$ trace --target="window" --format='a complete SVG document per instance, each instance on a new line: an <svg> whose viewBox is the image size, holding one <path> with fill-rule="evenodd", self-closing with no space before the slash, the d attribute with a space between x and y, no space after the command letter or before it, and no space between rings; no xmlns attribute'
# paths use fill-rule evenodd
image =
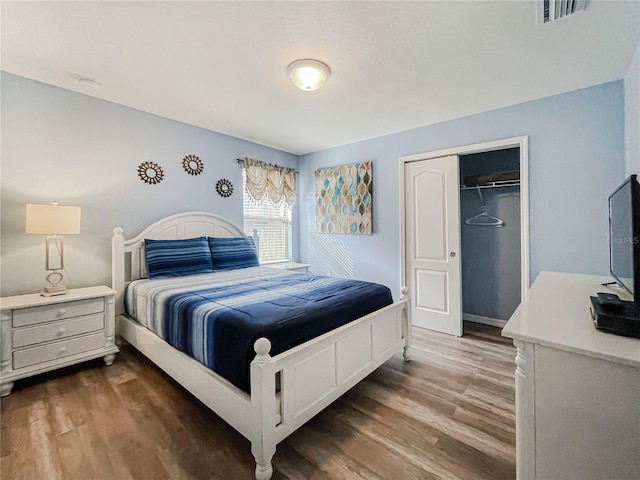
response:
<svg viewBox="0 0 640 480"><path fill-rule="evenodd" d="M272 263L292 260L292 238L291 209L284 201L277 207L265 197L261 205L257 205L250 198L246 190L246 174L243 168L243 201L244 229L247 234L251 235L254 229L257 229L259 238L259 257L260 263Z"/></svg>

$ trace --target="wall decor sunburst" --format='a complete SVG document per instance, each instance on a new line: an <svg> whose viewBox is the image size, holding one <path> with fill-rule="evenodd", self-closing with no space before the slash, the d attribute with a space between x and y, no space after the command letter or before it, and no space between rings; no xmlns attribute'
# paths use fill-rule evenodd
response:
<svg viewBox="0 0 640 480"><path fill-rule="evenodd" d="M163 178L164 174L163 169L155 162L148 161L141 163L138 167L138 175L145 183L153 185L161 182Z"/></svg>
<svg viewBox="0 0 640 480"><path fill-rule="evenodd" d="M216 184L216 190L219 195L226 198L231 196L233 192L233 186L231 182L229 180L225 179L220 179Z"/></svg>
<svg viewBox="0 0 640 480"><path fill-rule="evenodd" d="M198 157L194 155L187 155L182 162L183 167L186 172L191 175L198 175L202 173L204 168L203 161Z"/></svg>

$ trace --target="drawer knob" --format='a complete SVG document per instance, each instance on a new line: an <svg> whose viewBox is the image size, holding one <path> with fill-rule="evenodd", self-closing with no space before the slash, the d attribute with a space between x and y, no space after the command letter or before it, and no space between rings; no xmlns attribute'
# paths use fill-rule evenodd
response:
<svg viewBox="0 0 640 480"><path fill-rule="evenodd" d="M58 315L62 315L66 313L68 311L64 308L60 308L58 311Z"/></svg>
<svg viewBox="0 0 640 480"><path fill-rule="evenodd" d="M62 347L59 349L59 353L63 354L64 353L67 351L67 347Z"/></svg>
<svg viewBox="0 0 640 480"><path fill-rule="evenodd" d="M60 335L64 334L67 330L65 327L61 327L58 331L58 335Z"/></svg>

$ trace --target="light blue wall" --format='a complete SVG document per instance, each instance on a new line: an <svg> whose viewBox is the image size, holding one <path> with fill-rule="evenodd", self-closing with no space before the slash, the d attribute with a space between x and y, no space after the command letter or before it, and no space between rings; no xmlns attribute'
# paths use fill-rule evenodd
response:
<svg viewBox="0 0 640 480"><path fill-rule="evenodd" d="M624 105L623 88L627 90L626 105L629 111L631 68L625 83L615 82L485 113L297 157L287 153L4 73L1 77L2 149L1 168L2 258L1 295L38 291L44 280L44 238L24 233L24 204L57 202L83 207L82 234L64 239L71 287L110 282L110 237L113 226L122 226L127 236L133 236L151 221L183 210L209 210L241 224L241 171L233 160L246 155L299 168L300 202L293 219L299 218L299 259L312 263L314 272L362 278L389 285L397 298L400 285L399 156L525 135L530 137L530 182L531 278L544 269L607 274L607 196L625 175ZM374 234L370 236L316 235L313 173L316 168L365 161L374 161ZM137 179L136 166L147 159L162 164L166 177L160 185L149 186ZM202 177L185 175L179 161L187 154L197 154L206 164ZM230 178L237 193L225 200L215 194L214 185L218 178Z"/></svg>
<svg viewBox="0 0 640 480"><path fill-rule="evenodd" d="M625 116L625 133L626 167L626 176L631 175L633 173L640 174L640 44L639 42L630 66L624 80Z"/></svg>
<svg viewBox="0 0 640 480"><path fill-rule="evenodd" d="M134 236L151 222L170 214L192 210L203 210L223 215L242 226L242 170L234 159L249 156L297 168L297 156L225 135L209 131L2 72L1 81L2 104L1 189L1 295L9 295L38 291L44 284L45 241L43 236L25 234L25 203L58 203L82 207L82 234L65 237L65 260L70 279L66 284L71 287L111 283L111 231L116 226L124 227L126 238ZM146 185L137 177L137 166L144 161L153 161L164 167L164 181L156 185ZM199 156L204 161L204 172L198 176L190 176L182 170L181 161L187 153ZM235 187L232 197L225 199L215 193L215 184L219 178L228 178ZM294 231L294 255L297 255L297 235ZM297 215L297 207L294 211L294 226Z"/></svg>
<svg viewBox="0 0 640 480"><path fill-rule="evenodd" d="M400 249L400 227L399 158L407 155L525 135L529 135L531 279L535 279L541 270L608 274L607 221L607 197L623 177L625 171L623 81L610 83L450 121L301 156L299 160L300 176L300 260L312 263L314 272L363 278L389 285L397 298L401 282ZM370 236L324 235L315 233L315 214L313 173L317 168L357 162L373 160L374 192L374 234Z"/></svg>

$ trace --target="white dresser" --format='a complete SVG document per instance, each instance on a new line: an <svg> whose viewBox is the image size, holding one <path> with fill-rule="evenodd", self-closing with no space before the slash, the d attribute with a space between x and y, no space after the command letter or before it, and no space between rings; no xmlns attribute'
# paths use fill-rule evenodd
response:
<svg viewBox="0 0 640 480"><path fill-rule="evenodd" d="M611 281L610 277L548 272L542 272L521 304L503 329L502 334L513 339L517 348L516 367L516 458L518 480L574 480L640 479L640 340L596 331L591 317L589 296L601 292L617 293L623 299L631 299L618 288L604 287L600 283Z"/></svg>
<svg viewBox="0 0 640 480"><path fill-rule="evenodd" d="M102 356L107 365L111 365L116 354L119 350L115 344L115 320L114 299L115 291L105 286L71 289L69 294L50 297L33 294L0 298L0 395L5 396L11 392L15 380Z"/></svg>

